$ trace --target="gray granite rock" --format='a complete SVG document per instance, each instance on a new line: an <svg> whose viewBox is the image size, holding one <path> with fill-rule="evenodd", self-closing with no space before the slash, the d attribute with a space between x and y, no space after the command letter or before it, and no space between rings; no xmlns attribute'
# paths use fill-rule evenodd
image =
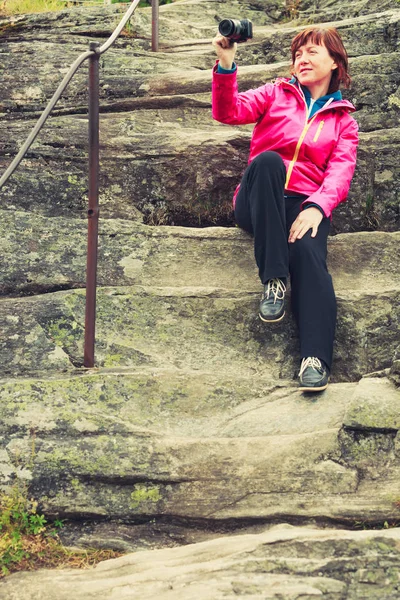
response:
<svg viewBox="0 0 400 600"><path fill-rule="evenodd" d="M0 597L19 600L99 598L253 598L395 598L399 595L397 530L359 532L297 529L286 526L260 534L260 526L283 521L353 527L387 526L399 523L399 389L400 319L398 161L399 131L398 4L328 0L295 8L270 0L226 3L188 0L161 7L161 53L149 53L150 9L139 10L127 32L101 61L101 202L96 370L82 370L85 280L87 167L86 69L72 83L19 170L1 192L0 363L0 488L7 491L16 479L24 481L46 515L71 518L66 542L127 550L181 545L226 534L225 538L183 548L131 555L85 572L12 576L0 584ZM168 224L203 225L232 224L231 195L247 159L250 128L229 128L210 120L210 69L215 60L209 40L227 10L253 18L256 37L238 50L242 90L286 73L290 38L314 18L337 25L350 51L353 85L345 95L356 104L361 133L358 165L348 202L336 210L328 255L338 297L339 313L332 382L325 393L310 397L298 393L294 379L298 370L297 333L291 318L273 328L263 327L256 317L260 286L254 264L251 238L236 229L164 227ZM0 170L7 166L75 56L87 48L89 40L105 41L121 15L121 7L113 6L1 20L0 66L2 70ZM253 527L259 535L232 537L232 532Z"/></svg>
<svg viewBox="0 0 400 600"><path fill-rule="evenodd" d="M210 69L216 57L209 41L225 8L224 4L191 0L161 7L162 53L150 53L142 38L150 26L150 12L146 9L138 12L133 26L138 37L125 37L101 59L101 104L106 114L102 117L101 134L104 143L101 152L101 201L104 216L143 219L149 224L224 225L233 223L231 197L246 165L250 133L248 128L231 128L213 123L210 114ZM362 132L357 171L347 205L335 212L334 233L368 230L399 230L398 171L397 167L399 111L398 38L399 11L393 3L384 4L380 13L375 14L363 3L349 7L345 19L330 21L341 33L350 52L354 86L345 94L358 108L356 115ZM57 16L23 16L4 21L4 38L0 47L4 75L0 110L4 112L0 149L0 169L4 169L33 126L30 118L42 110L68 66L94 35L100 40L107 36L120 16L118 7L66 10ZM47 215L77 216L84 213L87 193L87 169L86 72L83 68L57 106L59 117L51 119L21 167L2 192L1 207L33 209ZM243 89L286 73L290 39L304 24L283 22L286 9L273 3L245 7L255 22L255 38L239 48L238 59ZM329 3L318 10L337 10L336 16L341 15L342 3ZM231 11L240 10L242 4L231 5Z"/></svg>
<svg viewBox="0 0 400 600"><path fill-rule="evenodd" d="M256 372L291 379L295 376L299 360L297 332L291 317L272 328L265 327L258 318L259 292L240 292L211 287L190 286L179 288L168 288L138 286L119 288L101 288L97 293L96 364L100 366L117 366L136 367L147 365L206 370L222 369L247 373ZM51 293L40 297L4 300L0 304L0 319L2 326L2 340L0 344L0 364L3 374L15 376L50 373L56 368L68 369L70 361L73 366L82 366L85 302L84 290ZM338 290L339 313L336 337L334 372L336 381L354 381L366 373L390 367L393 359L399 353L399 289L395 288L384 292L376 291L371 285L368 292L354 293Z"/></svg>
<svg viewBox="0 0 400 600"><path fill-rule="evenodd" d="M1 588L8 600L39 600L45 593L47 600L68 600L73 597L79 600L96 596L106 600L139 596L144 599L179 600L254 598L296 600L302 598L325 597L334 600L345 598L349 600L396 598L400 590L399 573L399 529L380 531L325 531L282 525L262 533L221 538L180 548L141 552L105 562L87 571L80 572L69 570L65 572L41 571L37 573L10 576Z"/></svg>
<svg viewBox="0 0 400 600"><path fill-rule="evenodd" d="M101 149L100 199L102 215L106 217L136 219L141 216L151 225L182 224L190 226L223 224L233 224L232 195L247 164L250 136L248 128L235 128L213 122L209 111L200 113L193 107L160 112L154 109L122 114L103 116L100 135L108 142ZM32 152L2 192L1 207L8 209L33 210L48 216L84 217L87 203L87 168L84 160L87 155L87 123L82 117L58 117L49 125L50 130L36 143ZM399 204L399 170L397 158L400 136L400 128L360 133L357 168L347 203L334 211L334 233L366 230L398 230L400 221ZM12 125L11 131L30 132L26 125L19 122ZM15 139L7 149L16 152Z"/></svg>
<svg viewBox="0 0 400 600"><path fill-rule="evenodd" d="M125 220L101 218L99 232L98 285L102 287L139 285L163 287L210 287L247 292L259 292L261 288L253 255L253 239L239 228L212 227L200 229L184 227L150 226ZM44 217L36 213L8 210L0 212L0 248L2 259L0 296L31 295L35 293L85 287L87 240L87 222L83 219ZM340 293L387 292L398 288L397 258L400 251L400 232L360 232L349 235L341 234L329 238L328 262L335 284Z"/></svg>
<svg viewBox="0 0 400 600"><path fill-rule="evenodd" d="M368 378L358 383L332 384L325 393L310 398L298 392L294 384L273 380L270 374L228 373L221 377L216 369L206 372L192 367L161 369L146 364L133 370L110 368L96 373L52 379L3 380L0 385L1 442L2 454L0 473L2 489L7 489L16 476L29 483L30 492L46 515L79 519L111 519L134 523L141 519L183 520L216 524L226 521L248 523L253 519L269 521L309 519L321 523L375 523L398 518L399 481L398 412L399 390L384 378ZM379 407L376 400L380 395L386 399Z"/></svg>

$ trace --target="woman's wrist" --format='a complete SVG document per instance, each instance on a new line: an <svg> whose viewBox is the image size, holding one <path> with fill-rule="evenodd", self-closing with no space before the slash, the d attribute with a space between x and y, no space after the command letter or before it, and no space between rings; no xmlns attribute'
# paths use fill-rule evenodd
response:
<svg viewBox="0 0 400 600"><path fill-rule="evenodd" d="M223 60L220 59L218 64L219 64L222 69L227 70L232 70L234 64L233 61L229 61Z"/></svg>

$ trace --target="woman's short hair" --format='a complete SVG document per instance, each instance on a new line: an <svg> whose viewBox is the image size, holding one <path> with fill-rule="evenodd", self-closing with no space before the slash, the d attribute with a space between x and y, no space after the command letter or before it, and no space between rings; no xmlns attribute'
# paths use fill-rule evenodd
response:
<svg viewBox="0 0 400 600"><path fill-rule="evenodd" d="M292 72L295 61L295 56L299 48L310 42L319 45L324 45L327 49L330 55L337 64L337 68L333 72L328 93L332 93L338 90L341 85L345 88L350 87L351 79L348 73L348 55L341 38L339 34L335 28L327 27L309 27L297 34L293 40L291 45L292 65Z"/></svg>

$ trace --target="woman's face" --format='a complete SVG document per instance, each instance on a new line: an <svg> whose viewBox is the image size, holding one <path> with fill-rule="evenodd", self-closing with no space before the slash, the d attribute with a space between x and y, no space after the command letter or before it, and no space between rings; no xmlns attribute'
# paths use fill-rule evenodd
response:
<svg viewBox="0 0 400 600"><path fill-rule="evenodd" d="M332 72L338 67L334 60L330 55L325 45L318 45L311 41L299 48L295 55L294 72L302 85L309 87L319 86L329 88Z"/></svg>

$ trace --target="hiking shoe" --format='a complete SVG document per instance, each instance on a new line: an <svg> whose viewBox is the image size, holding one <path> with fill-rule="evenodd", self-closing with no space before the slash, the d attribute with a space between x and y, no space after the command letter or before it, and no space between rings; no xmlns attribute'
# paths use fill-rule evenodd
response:
<svg viewBox="0 0 400 600"><path fill-rule="evenodd" d="M316 357L306 357L308 358L303 358L299 374L300 386L300 391L307 392L322 391L326 389L329 381L329 370L326 366L325 363Z"/></svg>
<svg viewBox="0 0 400 600"><path fill-rule="evenodd" d="M269 279L264 286L264 290L259 308L259 316L262 321L271 323L272 322L277 322L283 319L285 312L284 302L286 287L280 278Z"/></svg>

